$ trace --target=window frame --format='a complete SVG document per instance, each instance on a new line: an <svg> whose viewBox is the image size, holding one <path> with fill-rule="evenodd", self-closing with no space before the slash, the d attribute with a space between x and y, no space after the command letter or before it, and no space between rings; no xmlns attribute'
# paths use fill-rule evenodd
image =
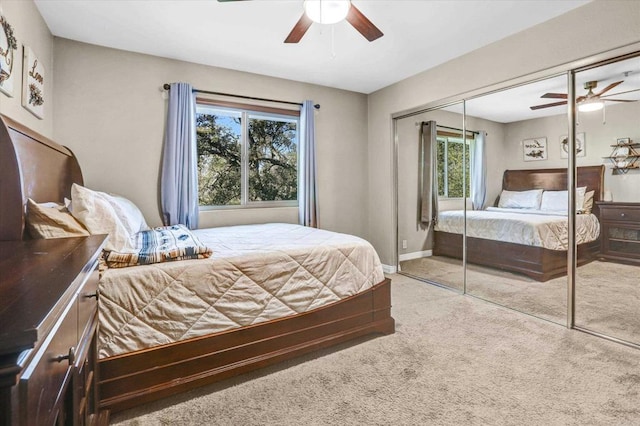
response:
<svg viewBox="0 0 640 426"><path fill-rule="evenodd" d="M236 113L240 113L241 124L240 129L241 182L240 204L228 205L199 205L199 211L242 209L294 207L299 207L298 195L295 200L249 201L249 195L249 121L254 115L287 121L295 121L297 132L297 179L295 183L299 183L301 161L299 153L300 133L300 111L287 109L222 101L217 101L196 97L196 115L199 109L209 107Z"/></svg>

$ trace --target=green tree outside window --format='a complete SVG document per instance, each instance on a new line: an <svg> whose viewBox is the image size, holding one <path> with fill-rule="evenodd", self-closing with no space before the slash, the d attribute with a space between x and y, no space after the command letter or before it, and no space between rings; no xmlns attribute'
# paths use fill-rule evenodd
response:
<svg viewBox="0 0 640 426"><path fill-rule="evenodd" d="M267 114L219 108L203 107L197 110L196 125L198 164L199 203L202 206L228 206L267 202L289 202L297 200L298 142L298 119ZM247 126L242 125L245 119Z"/></svg>
<svg viewBox="0 0 640 426"><path fill-rule="evenodd" d="M469 139L464 144L462 138L446 137L437 136L437 162L438 184L438 192L439 196L447 198L459 198L468 197L470 193L470 162Z"/></svg>

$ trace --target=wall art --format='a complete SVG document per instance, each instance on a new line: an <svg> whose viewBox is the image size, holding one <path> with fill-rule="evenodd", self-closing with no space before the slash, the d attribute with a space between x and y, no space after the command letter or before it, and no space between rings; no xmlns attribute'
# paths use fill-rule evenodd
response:
<svg viewBox="0 0 640 426"><path fill-rule="evenodd" d="M45 70L43 65L28 46L23 46L24 50L23 63L23 78L22 105L33 114L40 119L44 118L45 88Z"/></svg>
<svg viewBox="0 0 640 426"><path fill-rule="evenodd" d="M538 161L547 159L547 141L546 137L541 137L539 138L535 138L523 140L523 151L524 161Z"/></svg>
<svg viewBox="0 0 640 426"><path fill-rule="evenodd" d="M0 14L0 91L10 97L13 97L13 91L15 76L17 72L15 65L17 46L17 41L12 27L4 16Z"/></svg>
<svg viewBox="0 0 640 426"><path fill-rule="evenodd" d="M586 157L586 137L584 132L576 134L576 157ZM567 160L569 150L568 137L567 135L562 135L560 138L560 157Z"/></svg>

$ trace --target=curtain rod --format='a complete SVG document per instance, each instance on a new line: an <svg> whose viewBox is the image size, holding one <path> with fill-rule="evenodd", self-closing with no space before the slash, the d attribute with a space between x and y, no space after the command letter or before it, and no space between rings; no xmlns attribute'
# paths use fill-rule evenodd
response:
<svg viewBox="0 0 640 426"><path fill-rule="evenodd" d="M436 124L436 127L453 130L457 131L462 132L462 129ZM479 134L479 132L477 131L470 130L466 130L466 132L474 134Z"/></svg>
<svg viewBox="0 0 640 426"><path fill-rule="evenodd" d="M274 102L278 103L302 106L304 104L295 102L278 100L263 98L232 94L195 89L191 89L194 92L215 95L232 97L253 100L261 101ZM170 90L170 84L164 84L163 87L166 90ZM314 107L316 109L320 109L320 104L315 104Z"/></svg>

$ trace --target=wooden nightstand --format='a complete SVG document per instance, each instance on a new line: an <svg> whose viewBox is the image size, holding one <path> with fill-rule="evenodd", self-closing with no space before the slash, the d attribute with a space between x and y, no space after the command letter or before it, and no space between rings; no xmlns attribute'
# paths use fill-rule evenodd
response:
<svg viewBox="0 0 640 426"><path fill-rule="evenodd" d="M107 416L100 417L98 411L96 356L98 261L105 239L104 235L86 237L42 240L0 241L0 425L70 424L74 425L95 424L108 421Z"/></svg>
<svg viewBox="0 0 640 426"><path fill-rule="evenodd" d="M619 262L623 263L640 264L640 203L624 202L596 202L600 210L601 230L601 250L600 257L604 260Z"/></svg>

